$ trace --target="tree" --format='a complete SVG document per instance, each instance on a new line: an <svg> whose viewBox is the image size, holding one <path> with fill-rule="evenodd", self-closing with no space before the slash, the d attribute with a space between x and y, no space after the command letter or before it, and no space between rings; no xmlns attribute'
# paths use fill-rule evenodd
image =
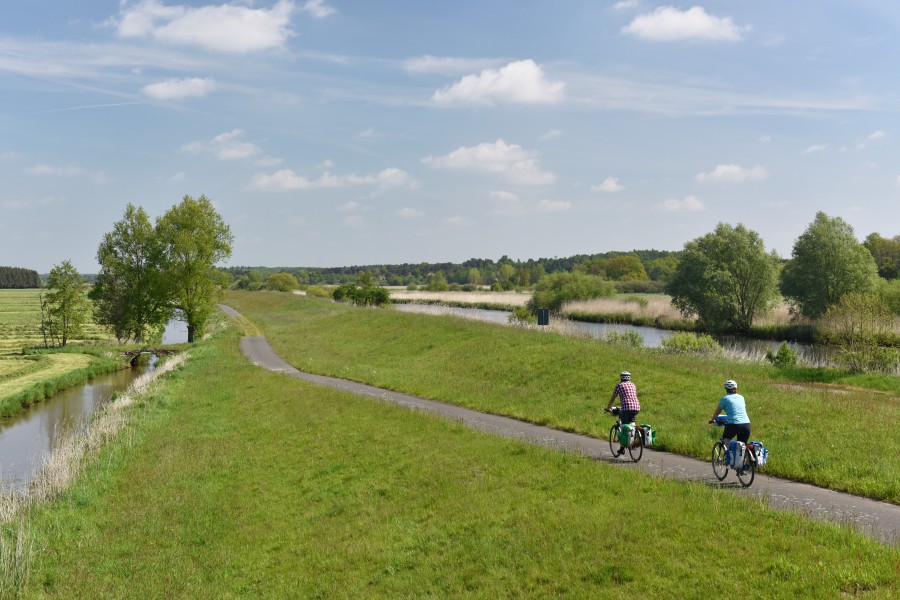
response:
<svg viewBox="0 0 900 600"><path fill-rule="evenodd" d="M702 327L711 330L731 330L743 333L749 332L755 318L771 309L777 298L778 257L773 253L766 253L763 241L757 233L739 224L735 227L720 222L714 231L687 243L671 280L665 289L672 297L672 303L686 316L696 315Z"/></svg>
<svg viewBox="0 0 900 600"><path fill-rule="evenodd" d="M110 328L120 343L129 339L140 342L153 333L161 333L172 314L172 307L167 280L162 272L163 250L150 219L142 208L128 204L122 219L114 224L112 231L104 235L97 251L97 260L101 268L89 295L94 302L94 317L97 322Z"/></svg>
<svg viewBox="0 0 900 600"><path fill-rule="evenodd" d="M871 293L875 291L877 280L877 267L872 255L855 237L852 227L839 217L832 218L820 211L805 231L795 242L792 253L792 259L788 261L782 273L781 292L804 317L817 318L824 314L828 307L838 303L847 292Z"/></svg>
<svg viewBox="0 0 900 600"><path fill-rule="evenodd" d="M449 291L449 285L443 271L438 271L430 277L427 287L427 290L432 291Z"/></svg>
<svg viewBox="0 0 900 600"><path fill-rule="evenodd" d="M475 267L468 268L468 275L467 277L468 283L475 285L480 285L482 280L481 274L479 269Z"/></svg>
<svg viewBox="0 0 900 600"><path fill-rule="evenodd" d="M81 335L83 326L87 320L90 307L85 293L83 279L70 262L67 260L52 268L47 281L47 293L41 297L42 327L46 347L49 338L55 344L64 348L70 338Z"/></svg>
<svg viewBox="0 0 900 600"><path fill-rule="evenodd" d="M825 341L837 345L840 351L837 357L840 363L853 372L862 372L870 370L880 370L892 372L897 368L898 352L893 349L879 346L879 342L886 340L892 330L895 319L886 305L876 294L848 292L836 303L827 308L819 323L819 331Z"/></svg>
<svg viewBox="0 0 900 600"><path fill-rule="evenodd" d="M196 335L202 333L214 308L217 293L223 281L220 270L215 265L231 256L233 237L230 229L207 198L201 195L198 200L186 195L180 204L173 206L158 220L156 230L164 251L164 273L170 284L175 307L181 311L181 317L187 324L188 342L193 343Z"/></svg>
<svg viewBox="0 0 900 600"><path fill-rule="evenodd" d="M557 272L543 277L535 287L535 290L527 306L532 310L543 308L558 310L567 302L582 300L588 300L599 297L613 295L615 290L611 283L604 281L601 277L582 273L573 273Z"/></svg>
<svg viewBox="0 0 900 600"><path fill-rule="evenodd" d="M288 292L295 290L299 287L299 283L294 275L284 272L280 272L269 275L267 279L267 289L275 291Z"/></svg>
<svg viewBox="0 0 900 600"><path fill-rule="evenodd" d="M381 306L390 303L390 294L387 289L377 286L371 273L367 272L360 272L355 283L350 283L342 285L336 288L333 293L334 300L339 302L344 301L348 301L360 306Z"/></svg>
<svg viewBox="0 0 900 600"><path fill-rule="evenodd" d="M871 233L862 244L871 252L878 268L879 275L886 279L893 279L900 278L900 235L896 236L892 239L883 238L877 233Z"/></svg>

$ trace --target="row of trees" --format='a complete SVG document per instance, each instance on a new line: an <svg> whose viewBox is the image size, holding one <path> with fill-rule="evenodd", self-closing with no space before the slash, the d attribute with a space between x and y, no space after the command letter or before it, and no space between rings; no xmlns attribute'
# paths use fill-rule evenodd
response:
<svg viewBox="0 0 900 600"><path fill-rule="evenodd" d="M89 296L94 301L94 321L110 328L120 343L130 340L141 342L149 335L158 335L175 313L187 323L188 343L202 332L214 308L217 290L226 283L226 278L215 265L231 256L233 237L230 230L205 195L197 199L186 195L181 202L170 209L152 224L147 214L142 208L129 204L122 219L114 224L112 231L104 235L97 252L97 260L101 267Z"/></svg>
<svg viewBox="0 0 900 600"><path fill-rule="evenodd" d="M28 269L13 267L0 266L0 289L14 289L37 288L42 287L43 283L40 276L36 271Z"/></svg>

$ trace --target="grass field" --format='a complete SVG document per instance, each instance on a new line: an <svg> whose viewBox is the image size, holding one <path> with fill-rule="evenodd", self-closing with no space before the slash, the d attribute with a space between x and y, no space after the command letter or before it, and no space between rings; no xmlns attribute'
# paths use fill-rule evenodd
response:
<svg viewBox="0 0 900 600"><path fill-rule="evenodd" d="M224 300L260 326L276 350L288 361L302 370L345 378L601 438L605 437L612 421L601 412L622 369L633 372L644 410L638 420L656 426L661 449L705 459L719 432L706 424L722 394L721 381L736 378L747 401L755 439L764 442L771 452L767 473L900 504L900 436L878 435L877 460L860 450L859 440L900 420L900 377L843 378L857 386L875 386L887 391L854 387L797 383L801 378L840 379L844 376L824 371L781 372L772 366L611 346L597 341L459 319L372 309L358 309L322 300L284 294L229 292Z"/></svg>
<svg viewBox="0 0 900 600"><path fill-rule="evenodd" d="M185 369L151 399L134 406L129 431L91 464L77 484L51 505L30 511L27 538L34 550L22 598L544 598L619 598L630 595L688 598L735 596L766 598L833 597L894 598L898 590L898 550L871 541L846 528L817 523L714 488L651 478L639 472L479 433L429 415L301 382L254 367L239 352L234 332L194 349ZM282 313L266 321L267 334L280 338L278 320L296 334L295 326ZM339 319L355 319L349 311L303 332L318 339ZM270 310L323 312L320 304L271 304ZM425 344L429 335L415 327Z"/></svg>

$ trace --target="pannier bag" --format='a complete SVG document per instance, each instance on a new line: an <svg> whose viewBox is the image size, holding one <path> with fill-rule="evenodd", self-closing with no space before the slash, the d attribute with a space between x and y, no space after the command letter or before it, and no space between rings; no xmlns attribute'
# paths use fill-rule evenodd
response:
<svg viewBox="0 0 900 600"><path fill-rule="evenodd" d="M730 443L729 449L727 452L727 457L729 466L735 469L739 469L743 467L743 463L745 447L744 443L733 439Z"/></svg>
<svg viewBox="0 0 900 600"><path fill-rule="evenodd" d="M758 468L766 465L768 457L768 451L761 442L756 441L752 441L751 444L754 447L756 458Z"/></svg>
<svg viewBox="0 0 900 600"><path fill-rule="evenodd" d="M656 431L652 429L651 425L647 424L642 424L642 428L644 436L644 446L651 446L655 441Z"/></svg>
<svg viewBox="0 0 900 600"><path fill-rule="evenodd" d="M622 446L628 447L633 439L634 435L634 425L629 423L630 424L622 424L620 429L619 436L619 441Z"/></svg>

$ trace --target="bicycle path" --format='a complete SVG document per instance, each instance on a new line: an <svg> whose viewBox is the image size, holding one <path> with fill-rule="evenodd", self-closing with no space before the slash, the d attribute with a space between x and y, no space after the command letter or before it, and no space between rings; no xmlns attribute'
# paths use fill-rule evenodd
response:
<svg viewBox="0 0 900 600"><path fill-rule="evenodd" d="M716 488L732 489L739 493L768 499L769 507L799 512L807 517L847 524L867 535L888 544L900 545L900 506L758 473L751 487L743 490L731 469L724 483L714 477L709 462L657 450L646 448L640 463L634 464L630 460L612 458L607 440L562 431L517 420L418 397L352 381L300 371L282 359L262 336L243 336L240 341L241 352L257 366L316 384L394 403L405 407L434 413L481 431L560 450L573 452L625 468L638 468L652 475L700 482ZM219 304L221 310L231 317L245 319L235 309Z"/></svg>

